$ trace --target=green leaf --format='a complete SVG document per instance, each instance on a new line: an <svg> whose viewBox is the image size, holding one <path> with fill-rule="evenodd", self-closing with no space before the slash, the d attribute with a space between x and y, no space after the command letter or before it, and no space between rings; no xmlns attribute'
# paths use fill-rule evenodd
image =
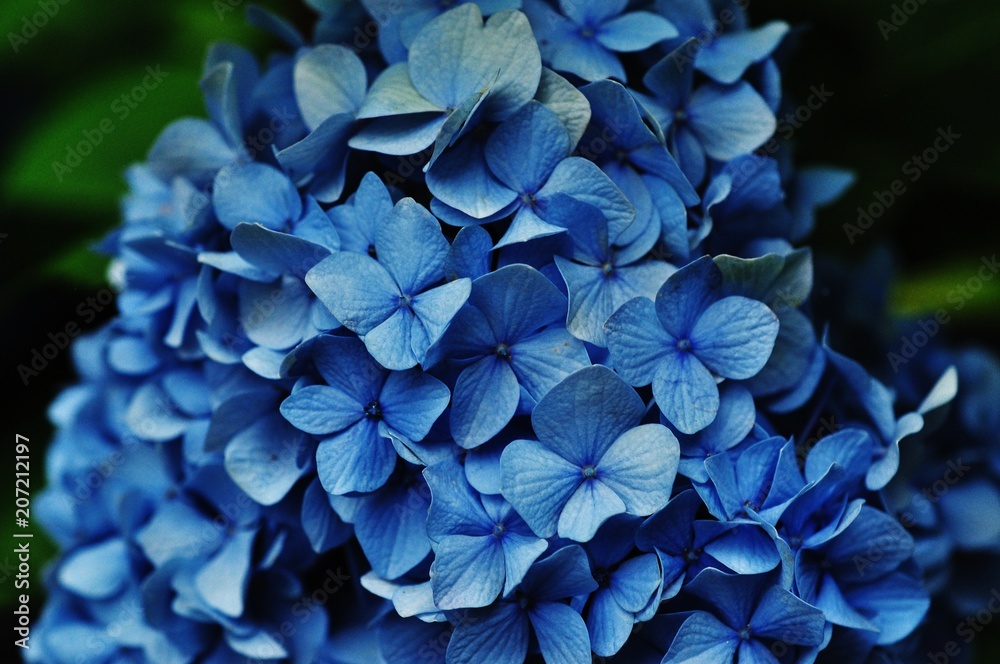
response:
<svg viewBox="0 0 1000 664"><path fill-rule="evenodd" d="M894 315L908 317L922 315L944 309L958 318L968 320L990 318L995 318L1000 307L1000 272L992 272L991 256L984 256L979 261L969 260L944 266L931 272L900 279L893 290L890 307Z"/></svg>
<svg viewBox="0 0 1000 664"><path fill-rule="evenodd" d="M40 121L16 149L0 182L5 193L17 202L26 202L41 208L61 208L69 212L85 209L92 212L112 214L117 211L117 202L126 189L122 174L129 164L143 159L153 141L168 123L184 115L204 115L198 84L200 70L176 68L168 64L158 68L164 78L156 82L156 66L138 66L118 71L78 92ZM66 214L66 224L73 223L73 214Z"/></svg>

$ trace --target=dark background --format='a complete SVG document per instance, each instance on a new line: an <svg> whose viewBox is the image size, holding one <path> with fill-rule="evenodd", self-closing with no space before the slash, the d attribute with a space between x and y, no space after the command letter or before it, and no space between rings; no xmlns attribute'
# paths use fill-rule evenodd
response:
<svg viewBox="0 0 1000 664"><path fill-rule="evenodd" d="M141 160L161 129L178 116L204 114L197 85L207 44L224 38L265 53L270 38L245 24L243 0L176 0L164 4L123 0L4 0L0 12L0 166L0 317L4 331L0 352L3 392L3 435L11 440L18 433L31 439L33 495L42 488L44 444L53 434L44 414L48 403L72 378L69 351L62 352L25 385L16 370L70 322L92 332L113 312L110 307L90 323L77 310L106 287L106 261L90 251L94 242L118 223L118 200L126 190L122 174L127 165ZM900 272L890 300L894 312L917 317L945 306L948 291L975 274L982 258L1000 250L1000 132L996 128L1000 50L1000 6L990 0L912 0L899 4L893 27L894 4L886 0L845 0L805 3L800 0L754 0L748 8L754 24L781 18L796 26L798 45L785 66L785 95L802 103L815 85L834 94L794 135L799 163L835 165L853 170L858 180L841 202L821 212L812 244L817 256L837 256L858 265L886 246ZM944 334L952 341L1000 347L1000 278L991 281L947 324ZM865 233L850 243L843 227L901 177L907 190ZM914 184L902 173L903 164L932 145L939 129L950 127L962 137ZM66 159L67 145L77 143L109 117L115 127L78 166L59 180L51 164ZM31 606L36 620L42 599L41 574L53 550L38 530L32 542ZM142 82L148 65L169 75L122 119L115 100ZM7 616L14 596L13 579L3 572L8 554L0 553L0 605ZM0 506L0 551L9 550L13 495ZM295 2L280 9L300 25L309 25L311 11ZM24 23L47 7L52 16L33 34ZM995 651L981 653L981 662L1000 661ZM976 643L989 650L991 642L981 637Z"/></svg>

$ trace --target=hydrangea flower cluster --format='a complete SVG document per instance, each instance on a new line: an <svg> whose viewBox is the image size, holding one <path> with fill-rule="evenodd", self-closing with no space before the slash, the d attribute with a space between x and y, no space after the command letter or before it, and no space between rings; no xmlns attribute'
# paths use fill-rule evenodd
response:
<svg viewBox="0 0 1000 664"><path fill-rule="evenodd" d="M164 130L144 163L131 168L122 226L106 240L121 313L107 327L74 346L81 382L58 398L50 413L59 430L48 460L49 485L37 508L64 551L48 575L52 595L28 652L33 662L144 662L447 663L719 662L802 664L904 657L935 610L960 610L974 602L962 556L998 561L1000 365L972 352L934 354L889 386L829 344L812 313L813 264L807 238L817 208L837 198L851 177L832 169L795 170L788 145L772 157L761 155L783 106L779 64L787 24L750 27L738 1L484 0L312 0L321 15L312 41L278 17L253 9L250 17L287 44L263 63L233 44L212 47L202 83L208 119L181 119ZM938 498L919 492L961 444L970 479ZM354 26L378 24L377 44L350 48ZM247 139L267 134L268 150L252 150Z"/></svg>

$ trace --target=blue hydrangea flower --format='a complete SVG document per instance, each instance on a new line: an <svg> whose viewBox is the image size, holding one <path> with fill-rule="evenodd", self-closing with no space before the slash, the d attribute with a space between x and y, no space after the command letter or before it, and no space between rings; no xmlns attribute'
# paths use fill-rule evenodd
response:
<svg viewBox="0 0 1000 664"><path fill-rule="evenodd" d="M281 405L281 414L303 432L323 437L317 449L316 464L319 477L327 491L334 494L374 491L385 484L396 465L395 441L399 439L421 441L447 406L450 394L446 385L419 370L389 371L380 366L356 339L326 336L317 339L312 349L316 368L326 384L299 386Z"/></svg>
<svg viewBox="0 0 1000 664"><path fill-rule="evenodd" d="M698 48L684 53L693 60L696 68L721 83L728 84L738 81L752 65L762 62L772 54L789 31L789 26L781 21L774 21L758 28L748 28L743 6L736 4L724 7L732 18L727 21L719 21L719 10L708 0L657 0L656 9L677 27L680 39L668 44L673 47L690 38L698 38Z"/></svg>
<svg viewBox="0 0 1000 664"><path fill-rule="evenodd" d="M645 298L637 298L625 304L605 324L605 333L615 368L631 384L637 386L652 384L657 404L670 422L683 433L692 434L708 426L716 417L719 407L719 395L716 377L740 380L750 378L761 370L769 357L778 333L778 321L773 312L763 303L739 296L721 297L722 276L710 257L703 257L672 275L657 294L655 303Z"/></svg>
<svg viewBox="0 0 1000 664"><path fill-rule="evenodd" d="M694 64L682 56L682 46L649 70L642 81L654 97L644 99L645 105L657 120L667 139L667 145L683 171L694 184L701 184L707 173L706 157L724 162L754 151L773 135L777 127L775 116L763 98L744 80L728 86L710 82L694 88Z"/></svg>
<svg viewBox="0 0 1000 664"><path fill-rule="evenodd" d="M454 387L450 421L452 436L461 447L470 448L483 444L510 422L522 400L534 404L565 377L591 363L583 343L570 335L562 324L566 309L566 298L542 274L525 265L510 265L474 281L468 304L458 314L434 354L435 359L447 358L463 366Z"/></svg>
<svg viewBox="0 0 1000 664"><path fill-rule="evenodd" d="M631 227L615 236L605 215L594 206L570 200L561 200L561 210L549 217L567 229L573 241L572 261L556 255L555 262L569 292L569 308L567 329L579 339L600 346L606 346L604 325L608 318L626 303L636 297L645 297L651 301L670 275L676 271L673 265L657 259L644 259L658 237L657 231L634 239L621 237L631 234Z"/></svg>
<svg viewBox="0 0 1000 664"><path fill-rule="evenodd" d="M590 541L602 523L614 515L624 513L646 516L666 505L674 480L679 453L675 437L662 424L638 425L646 408L638 395L607 367L595 366L578 371L553 388L539 403L532 413L532 425L539 440L518 440L508 445L501 457L502 493L538 536L549 537L556 535L582 542Z"/></svg>
<svg viewBox="0 0 1000 664"><path fill-rule="evenodd" d="M590 645L586 626L580 614L565 603L566 599L591 593L598 588L591 574L587 556L579 546L573 545L561 549L533 565L516 591L510 598L483 609L469 611L457 625L448 645L446 663L451 664L478 661L485 658L498 664L517 664L524 661L528 653L530 636L533 631L543 657L550 662L580 662L590 658Z"/></svg>
<svg viewBox="0 0 1000 664"><path fill-rule="evenodd" d="M636 553L635 538L641 519L628 515L619 515L610 519L599 529L594 538L584 546L590 559L591 570L598 587L586 600L585 619L591 639L592 650L599 656L609 657L617 653L627 641L635 624L651 619L658 607L663 576L657 556L652 553Z"/></svg>
<svg viewBox="0 0 1000 664"><path fill-rule="evenodd" d="M500 596L507 596L522 580L531 565L547 548L547 542L535 536L509 503L498 496L481 495L466 482L462 468L454 462L444 462L428 468L423 472L431 491L432 499L427 519L428 534L432 539L435 557L431 571L435 605L445 610L486 607Z"/></svg>
<svg viewBox="0 0 1000 664"><path fill-rule="evenodd" d="M403 199L385 216L378 221L373 245L375 257L352 252L338 252L314 267L306 276L306 282L337 319L360 336L369 352L384 367L395 370L404 370L423 363L428 349L438 341L469 296L471 280L460 279L444 284L444 266L449 246L436 220L423 208L411 199Z"/></svg>
<svg viewBox="0 0 1000 664"><path fill-rule="evenodd" d="M524 9L539 40L546 63L556 70L571 73L589 81L611 78L626 81L625 70L615 53L642 51L657 43L678 36L678 30L662 16L646 11L632 11L624 13L629 3L625 0L559 0L559 12L541 0L525 0Z"/></svg>
<svg viewBox="0 0 1000 664"><path fill-rule="evenodd" d="M714 661L763 662L775 661L779 651L784 658L790 652L797 652L796 656L788 660L800 664L811 660L824 640L824 613L773 582L768 575L729 575L714 569L706 569L687 587L687 591L707 603L711 610L693 612L681 626L662 661L671 664L709 657Z"/></svg>
<svg viewBox="0 0 1000 664"><path fill-rule="evenodd" d="M351 147L385 154L406 155L434 146L434 153L428 167L478 119L497 121L505 119L534 97L541 75L540 54L526 17L519 12L507 11L493 15L484 24L481 9L475 3L465 3L432 20L419 31L410 47L407 62L390 66L375 80L358 114L360 119L376 119L348 141ZM442 78L441 71L453 72Z"/></svg>

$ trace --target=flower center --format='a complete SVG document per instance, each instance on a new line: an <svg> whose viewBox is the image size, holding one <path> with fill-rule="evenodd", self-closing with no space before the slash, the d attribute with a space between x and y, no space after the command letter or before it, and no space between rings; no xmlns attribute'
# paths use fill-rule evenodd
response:
<svg viewBox="0 0 1000 664"><path fill-rule="evenodd" d="M373 258L377 259L377 252L374 245L370 244L368 247L367 252L370 257Z"/></svg>
<svg viewBox="0 0 1000 664"><path fill-rule="evenodd" d="M686 109L678 109L674 111L674 120L679 123L685 122L690 118Z"/></svg>
<svg viewBox="0 0 1000 664"><path fill-rule="evenodd" d="M521 203L525 206L532 208L535 206L536 200L535 196L530 193L523 193L520 198Z"/></svg>
<svg viewBox="0 0 1000 664"><path fill-rule="evenodd" d="M687 352L691 351L692 346L690 340L685 338L678 340L677 345L677 349L682 352Z"/></svg>
<svg viewBox="0 0 1000 664"><path fill-rule="evenodd" d="M492 535L496 538L501 538L506 531L505 526L501 523L496 523L493 529Z"/></svg>
<svg viewBox="0 0 1000 664"><path fill-rule="evenodd" d="M504 343L499 343L495 350L495 354L500 358L506 360L511 360L511 354L510 349L508 345Z"/></svg>
<svg viewBox="0 0 1000 664"><path fill-rule="evenodd" d="M398 303L399 307L405 308L409 308L412 300L411 296L407 294L402 294L404 295L400 295Z"/></svg>
<svg viewBox="0 0 1000 664"><path fill-rule="evenodd" d="M613 273L615 269L614 264L610 261L606 261L602 266L602 270L605 276L610 277Z"/></svg>
<svg viewBox="0 0 1000 664"><path fill-rule="evenodd" d="M582 473L585 479L595 479L597 475L597 469L592 465L588 465L582 469Z"/></svg>
<svg viewBox="0 0 1000 664"><path fill-rule="evenodd" d="M588 25L585 25L580 28L579 35L585 39L592 39L596 36L596 32L594 28Z"/></svg>
<svg viewBox="0 0 1000 664"><path fill-rule="evenodd" d="M744 628L740 630L738 634L740 639L745 641L750 639L751 635L750 627L749 625Z"/></svg>
<svg viewBox="0 0 1000 664"><path fill-rule="evenodd" d="M379 420L382 418L382 413L380 405L377 400L372 400L364 409L365 414L368 419Z"/></svg>

